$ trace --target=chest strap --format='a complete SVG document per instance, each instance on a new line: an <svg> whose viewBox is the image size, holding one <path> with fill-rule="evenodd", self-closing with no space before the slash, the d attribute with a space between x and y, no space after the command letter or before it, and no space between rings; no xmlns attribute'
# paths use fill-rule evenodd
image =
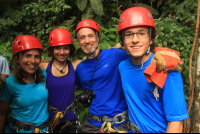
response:
<svg viewBox="0 0 200 134"><path fill-rule="evenodd" d="M111 122L112 122L112 124L116 123L120 123L123 122L128 119L128 111L125 111L115 116L113 117L115 118L109 118L106 116L99 116L92 114L88 112L88 117L93 119L93 121L108 122L106 121Z"/></svg>
<svg viewBox="0 0 200 134"><path fill-rule="evenodd" d="M8 118L8 123L11 123L16 129L16 131L21 130L27 131L32 130L33 132L37 132L35 131L39 129L40 130L41 130L47 127L48 125L49 127L49 119L48 119L42 124L38 126L36 126L32 123L31 123L20 121L11 117Z"/></svg>
<svg viewBox="0 0 200 134"><path fill-rule="evenodd" d="M142 133L138 127L130 121L128 121L128 128L129 128L135 133Z"/></svg>
<svg viewBox="0 0 200 134"><path fill-rule="evenodd" d="M48 106L48 112L51 113L57 114L58 112L62 112L64 116L67 112L68 113L74 110L75 109L75 105L73 101L64 111L58 111L58 109L53 107L49 105Z"/></svg>

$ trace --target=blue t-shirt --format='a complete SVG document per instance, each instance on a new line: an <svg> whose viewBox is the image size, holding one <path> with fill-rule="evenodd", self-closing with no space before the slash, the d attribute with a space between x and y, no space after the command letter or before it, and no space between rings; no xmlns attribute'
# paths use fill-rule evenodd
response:
<svg viewBox="0 0 200 134"><path fill-rule="evenodd" d="M16 80L14 76L12 75L6 78L6 82L3 87L0 91L0 100L8 102L12 103L11 104L12 117L20 121L27 122L35 124L35 126L38 126L42 124L48 119L49 115L47 108L48 100L48 91L46 87L46 74L45 70L41 69L42 72L45 77L43 82L39 83L40 84L32 83L28 83L25 85L19 84ZM32 130L28 131L25 131L21 130L18 132L23 133L30 133L34 132ZM11 131L7 126L6 128L6 132L10 134ZM10 123L9 125L10 127L14 129L14 128ZM43 128L43 132L47 131Z"/></svg>
<svg viewBox="0 0 200 134"><path fill-rule="evenodd" d="M123 50L117 49L103 49L98 61L96 67L93 78L92 86L90 90L95 92L95 96L89 109L89 112L95 115L100 116L106 116L110 118L112 118L116 115L125 111L128 109L127 106L123 92L122 87L120 75L118 69L119 63L129 57ZM81 88L82 87L85 91L89 88L90 82L94 69L96 62L96 56L95 58L89 59L86 60L79 63L76 69L76 81L77 89ZM88 120L89 123L96 126L101 126L103 122L95 121L90 121Z"/></svg>
<svg viewBox="0 0 200 134"><path fill-rule="evenodd" d="M152 54L150 58L145 62L141 70L136 70L141 68L141 65L134 65L130 58L120 63L119 68L120 73L122 81L122 84L125 96L128 106L129 116L129 120L134 124L139 127L140 131L144 133L165 133L167 128L168 121L180 121L188 118L187 110L186 105L184 94L183 84L180 72L169 72L163 89L158 88L159 97L156 98L153 93L156 85L147 81L143 73L146 68L150 65L152 58L154 54Z"/></svg>

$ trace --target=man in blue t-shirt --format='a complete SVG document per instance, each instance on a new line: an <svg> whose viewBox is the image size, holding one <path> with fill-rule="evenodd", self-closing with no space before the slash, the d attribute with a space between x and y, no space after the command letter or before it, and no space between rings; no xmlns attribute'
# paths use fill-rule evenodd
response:
<svg viewBox="0 0 200 134"><path fill-rule="evenodd" d="M86 133L100 132L100 128L105 120L113 123L115 127L119 128L121 130L127 130L127 120L126 122L127 114L127 106L125 98L123 92L122 88L120 75L118 70L118 66L121 61L125 60L130 57L121 49L105 49L101 51L98 44L100 38L99 33L100 35L100 30L98 25L95 21L91 20L84 20L79 23L76 29L77 42L87 56L87 59L79 63L76 69L76 81L77 89L83 88L84 91L88 90L95 93L90 107L89 108L88 120L82 124L81 130ZM90 82L92 77L92 82Z"/></svg>
<svg viewBox="0 0 200 134"><path fill-rule="evenodd" d="M163 89L159 88L153 83L147 81L143 72L151 63L154 54L150 52L150 45L153 50L153 41L155 38L155 29L154 20L152 15L146 8L140 7L133 7L124 11L121 16L119 20L119 29L118 31L122 45L130 56L130 58L120 63L119 68L120 73L122 82L122 86L128 106L129 124L130 132L155 133L160 133L171 132L175 133L182 132L183 126L183 120L188 118L185 99L184 94L183 84L180 72L175 72L173 71L168 73Z"/></svg>

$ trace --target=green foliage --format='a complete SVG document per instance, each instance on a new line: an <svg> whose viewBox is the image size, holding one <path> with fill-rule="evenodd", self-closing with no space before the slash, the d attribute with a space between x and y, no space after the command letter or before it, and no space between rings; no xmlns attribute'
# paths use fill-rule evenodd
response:
<svg viewBox="0 0 200 134"><path fill-rule="evenodd" d="M100 25L101 33L101 38L99 44L100 48L103 49L115 46L119 41L117 32L118 28L118 19L122 12L128 8L134 6L143 6L150 10L154 16L156 28L158 32L155 41L157 46L161 46L171 48L181 53L181 57L183 62L181 73L183 80L186 100L188 99L189 77L188 79L189 69L188 67L189 63L189 59L194 37L197 12L197 0L184 0L186 1L178 0L174 1L170 0L152 0L148 1L144 0L11 0L0 0L0 54L6 57L10 65L12 56L11 45L14 38L21 35L27 34L36 36L41 42L44 48L42 55L42 60L49 59L46 52L48 45L48 35L53 29L61 27L69 30L72 34L74 44L77 50L76 59L81 59L85 60L86 56L79 46L75 38L75 28L80 21L86 19L93 19ZM86 118L88 109L86 109L80 105L81 109L81 124ZM81 91L77 91L76 95L82 92Z"/></svg>

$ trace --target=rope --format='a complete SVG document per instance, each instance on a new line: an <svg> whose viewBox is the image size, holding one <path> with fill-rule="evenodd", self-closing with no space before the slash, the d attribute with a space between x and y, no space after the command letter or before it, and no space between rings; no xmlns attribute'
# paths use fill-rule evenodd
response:
<svg viewBox="0 0 200 134"><path fill-rule="evenodd" d="M120 130L116 130L112 128L112 124L110 122L106 121L107 122L104 122L100 130L101 133L105 133L105 131L108 131L108 133L126 133L129 131Z"/></svg>
<svg viewBox="0 0 200 134"><path fill-rule="evenodd" d="M53 118L53 119L50 123L52 127L53 125L53 130L59 123L60 119L64 118L64 116L62 112L58 112Z"/></svg>

